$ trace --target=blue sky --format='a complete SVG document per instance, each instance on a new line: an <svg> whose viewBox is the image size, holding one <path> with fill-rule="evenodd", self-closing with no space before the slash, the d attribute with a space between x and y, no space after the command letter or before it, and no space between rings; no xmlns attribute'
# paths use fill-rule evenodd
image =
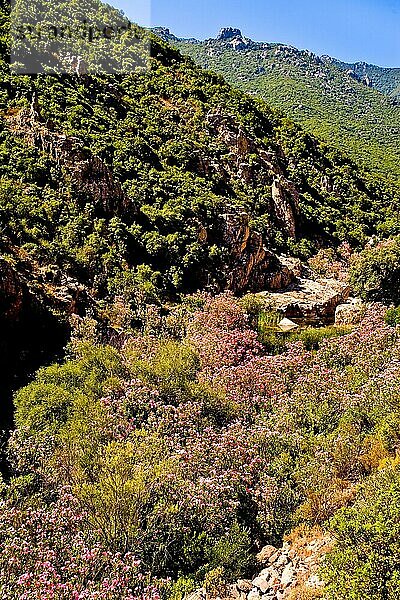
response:
<svg viewBox="0 0 400 600"><path fill-rule="evenodd" d="M146 7L147 0L107 0L112 4L122 9L127 16L143 25L162 25L170 28L172 32L181 37L195 37L199 39L214 37L220 28L226 26L240 27L245 35L255 40L287 43L300 48L307 48L319 54L327 54L348 61L362 60L383 66L400 66L400 0L247 0L154 0Z"/></svg>

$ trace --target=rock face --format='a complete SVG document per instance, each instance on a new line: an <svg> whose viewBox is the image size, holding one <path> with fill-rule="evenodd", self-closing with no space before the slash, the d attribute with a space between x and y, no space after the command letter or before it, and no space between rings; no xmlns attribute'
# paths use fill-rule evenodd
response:
<svg viewBox="0 0 400 600"><path fill-rule="evenodd" d="M350 294L350 289L348 285L333 279L321 279L315 280L302 278L298 278L285 289L278 292L262 292L261 294L269 305L288 319L306 324L325 324L334 323L335 319L335 312L338 305L345 303Z"/></svg>
<svg viewBox="0 0 400 600"><path fill-rule="evenodd" d="M99 214L109 217L130 213L134 214L136 211L123 191L119 182L115 180L112 172L102 160L85 147L83 141L76 137L68 136L52 131L51 123L43 123L37 103L33 98L30 110L23 110L9 122L9 127L29 143L46 153L52 158L58 168L67 172L74 192L85 204L89 198L98 209Z"/></svg>
<svg viewBox="0 0 400 600"><path fill-rule="evenodd" d="M284 156L277 151L268 151L259 145L255 140L236 124L232 118L219 112L215 112L207 114L207 124L210 130L230 151L226 158L221 160L218 167L207 161L199 161L198 169L206 176L218 169L218 175L222 178L235 178L261 185L270 191L270 196L266 198L267 210L273 224L289 237L296 238L298 226L300 220L299 193L294 185L285 174L286 168Z"/></svg>
<svg viewBox="0 0 400 600"><path fill-rule="evenodd" d="M284 257L278 257L269 251L264 245L262 236L250 228L248 213L230 213L222 216L222 242L228 251L225 288L239 294L241 293L258 291L263 289L276 290L287 286L294 281L299 271L298 261Z"/></svg>

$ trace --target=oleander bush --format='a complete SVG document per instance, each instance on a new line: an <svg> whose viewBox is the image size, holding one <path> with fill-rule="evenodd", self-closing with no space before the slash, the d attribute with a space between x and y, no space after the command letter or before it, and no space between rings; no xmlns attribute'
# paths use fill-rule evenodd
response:
<svg viewBox="0 0 400 600"><path fill-rule="evenodd" d="M32 510L50 516L68 492L68 514L59 516L68 535L81 536L82 542L117 557L116 569L132 555L144 578L130 569L118 585L135 590L143 582L164 597L178 598L186 591L205 582L210 586L255 573L254 554L264 543L278 543L294 525L325 526L333 516L336 529L348 515L360 518L381 506L371 491L360 501L362 491L379 484L388 503L388 520L395 509L391 492L384 487L386 467L394 462L399 445L400 349L397 331L384 323L385 308L373 304L361 324L340 337L319 336L317 346L302 338L288 343L285 351L272 356L260 342L240 301L229 295L198 297L189 303L180 339L166 336L161 326L158 334L132 333L119 350L81 339L76 341L69 361L41 369L33 381L16 395L16 428L8 448L15 476L4 492L6 504L0 534L7 553L12 542L15 559L11 566L1 554L0 589L8 590L29 576L32 586L37 586L54 566L57 585L64 585L52 554L45 566L31 570L24 559L23 549L32 526ZM52 553L47 518L37 517L34 526L46 542L41 551ZM347 553L338 545L331 568L347 570ZM15 544L8 533L17 510L23 542ZM100 573L95 582L88 576L87 590L96 590L103 585ZM356 545L361 529L349 529L349 539ZM384 577L380 566L375 577ZM78 562L68 567L73 574Z"/></svg>

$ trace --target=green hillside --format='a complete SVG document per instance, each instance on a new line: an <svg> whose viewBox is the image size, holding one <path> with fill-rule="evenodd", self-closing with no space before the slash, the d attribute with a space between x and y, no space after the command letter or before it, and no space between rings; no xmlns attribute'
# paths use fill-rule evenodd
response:
<svg viewBox="0 0 400 600"><path fill-rule="evenodd" d="M357 165L344 151L314 137L299 124L208 71L150 32L129 25L121 13L95 0L75 0L70 4L41 3L50 23L79 25L82 15L101 32L111 22L127 27L118 38L102 38L97 47L83 38L59 45L43 37L35 52L29 39L20 39L19 67L32 58L39 73L18 75L10 70L9 16L5 0L0 0L0 391L2 415L0 498L0 597L6 600L282 600L395 600L400 597L399 501L400 379L400 310L377 302L397 303L400 271L400 199L388 182ZM283 322L268 298L255 292L276 290L275 296L300 280L330 293L314 300L315 311L332 320L324 328ZM344 306L354 314L351 322L332 324L333 310L349 296L348 269L361 300ZM37 18L34 5L29 4L29 19Z"/></svg>
<svg viewBox="0 0 400 600"><path fill-rule="evenodd" d="M377 90L366 85L360 72L351 65L346 65L325 57L321 58L310 52L279 44L257 43L239 37L226 40L214 39L198 42L177 39L166 34L173 44L203 67L221 74L231 83L243 90L266 100L271 107L281 111L300 124L308 131L349 154L354 160L376 173L398 182L400 177L400 148L398 142L400 130L400 106L391 99L381 94L378 90L394 95L399 78L398 70L381 71L373 68L367 69L371 81L376 84Z"/></svg>

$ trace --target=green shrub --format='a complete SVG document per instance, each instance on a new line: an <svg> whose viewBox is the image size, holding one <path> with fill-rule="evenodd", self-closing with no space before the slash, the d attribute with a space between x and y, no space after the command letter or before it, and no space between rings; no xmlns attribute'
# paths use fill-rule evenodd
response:
<svg viewBox="0 0 400 600"><path fill-rule="evenodd" d="M366 301L374 301L398 305L400 297L400 235L398 237L382 242L375 246L367 248L363 251L354 259L350 272L350 281L355 293Z"/></svg>
<svg viewBox="0 0 400 600"><path fill-rule="evenodd" d="M356 501L353 507L340 510L332 520L331 527L336 540L336 545L327 557L323 572L324 579L327 583L327 597L331 600L383 600L398 600L400 593L400 472L398 467L378 472L360 490Z"/></svg>
<svg viewBox="0 0 400 600"><path fill-rule="evenodd" d="M388 310L385 316L385 323L393 327L400 325L400 306L396 307L393 307Z"/></svg>

